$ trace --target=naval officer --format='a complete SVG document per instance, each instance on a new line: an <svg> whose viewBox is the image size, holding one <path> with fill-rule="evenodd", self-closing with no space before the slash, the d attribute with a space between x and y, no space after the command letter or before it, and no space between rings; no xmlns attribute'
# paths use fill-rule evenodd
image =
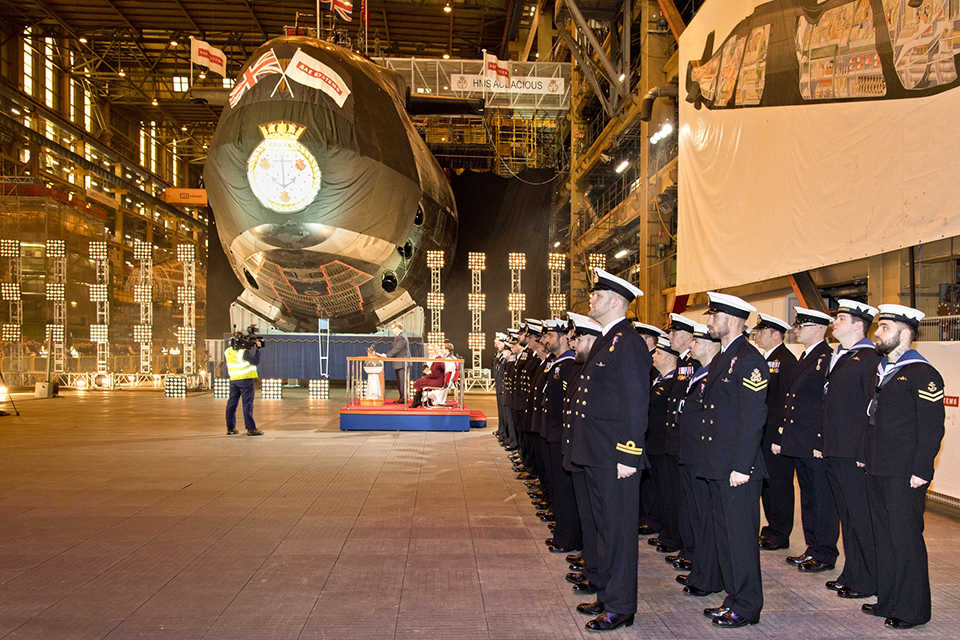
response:
<svg viewBox="0 0 960 640"><path fill-rule="evenodd" d="M905 629L929 622L931 615L931 601L927 555L923 537L925 496L934 472L934 462L944 434L944 385L941 375L926 359L910 347L916 336L923 313L910 307L890 304L879 306L878 325L875 335L876 350L883 357L878 367L874 396L870 404L868 425L865 431L862 460L868 473L867 490L878 558L877 572L878 588L876 603L862 605L863 612L883 617L888 628Z"/></svg>
<svg viewBox="0 0 960 640"><path fill-rule="evenodd" d="M574 440L571 444L571 462L584 467L597 533L599 588L598 599L605 611L585 625L589 631L607 631L632 624L637 607L637 589L639 494L639 471L647 466L644 448L644 438L647 427L651 357L645 342L625 318L629 304L643 292L627 281L595 268L596 280L590 298L590 316L603 326L602 336L596 340L579 374L579 387L571 399Z"/></svg>

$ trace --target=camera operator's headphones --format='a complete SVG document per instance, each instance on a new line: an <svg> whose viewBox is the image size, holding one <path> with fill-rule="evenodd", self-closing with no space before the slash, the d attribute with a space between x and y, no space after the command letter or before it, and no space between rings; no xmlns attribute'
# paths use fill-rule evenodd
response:
<svg viewBox="0 0 960 640"><path fill-rule="evenodd" d="M230 347L236 350L239 344L239 340L242 336L242 334L238 332L231 337L230 342Z"/></svg>

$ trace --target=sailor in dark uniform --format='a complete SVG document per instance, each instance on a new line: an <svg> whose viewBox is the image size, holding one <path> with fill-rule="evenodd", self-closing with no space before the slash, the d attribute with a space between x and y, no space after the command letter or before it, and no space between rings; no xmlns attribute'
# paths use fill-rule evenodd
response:
<svg viewBox="0 0 960 640"><path fill-rule="evenodd" d="M632 625L637 607L637 590L639 494L640 471L647 465L644 448L644 436L646 431L651 358L645 343L625 317L629 304L643 292L628 282L599 269L595 269L597 279L590 298L590 316L603 326L603 335L597 339L580 373L580 385L571 401L574 440L571 444L571 458L573 463L584 467L598 538L599 602L603 602L604 612L585 626L589 631L605 631Z"/></svg>
<svg viewBox="0 0 960 640"><path fill-rule="evenodd" d="M800 491L801 519L806 548L800 556L787 556L786 563L797 566L800 572L818 572L833 569L838 556L839 518L835 500L827 476L827 464L822 455L823 445L822 433L824 382L833 351L823 338L833 319L825 313L801 307L795 307L796 317L794 324L796 339L805 347L789 384L784 409L783 429L779 454L793 459Z"/></svg>
<svg viewBox="0 0 960 640"><path fill-rule="evenodd" d="M656 486L649 469L645 469L641 472L640 489L640 513L638 534L642 536L652 536L658 533L662 527L659 514L659 504ZM631 323L644 340L652 356L659 338L667 336L666 332L652 325L635 321ZM658 374L655 368L651 368L651 384Z"/></svg>
<svg viewBox="0 0 960 640"><path fill-rule="evenodd" d="M726 597L722 606L703 610L716 627L736 628L758 623L763 603L759 550L757 542L760 517L760 493L764 472L760 444L766 416L765 396L769 378L767 365L759 351L744 338L742 331L746 320L755 308L739 298L725 294L709 292L711 318L707 322L711 336L721 340L722 353L711 362L703 393L704 408L697 475L706 480L712 503L717 550Z"/></svg>
<svg viewBox="0 0 960 640"><path fill-rule="evenodd" d="M862 458L867 474L867 491L878 557L877 572L878 587L876 603L862 605L863 612L885 618L887 628L904 629L927 623L931 617L931 601L927 554L923 537L925 496L934 472L934 462L944 434L945 413L943 379L936 369L917 352L910 348L924 314L913 308L891 304L880 305L875 340L877 352L883 357L878 367L874 396L869 407L869 421L864 434Z"/></svg>
<svg viewBox="0 0 960 640"><path fill-rule="evenodd" d="M677 408L677 423L681 438L681 444L678 459L683 493L680 508L681 520L686 522L694 537L692 543L684 542L690 570L690 574L677 576L677 581L684 585L683 594L701 597L723 590L723 583L717 551L711 502L707 482L697 476L703 415L703 395L710 362L720 353L721 345L719 339L712 338L707 327L699 323L694 325L691 354L701 366L686 384L686 393ZM678 560L674 568L683 569Z"/></svg>
<svg viewBox="0 0 960 640"><path fill-rule="evenodd" d="M833 326L833 335L840 343L832 355L824 384L823 429L823 454L827 464L827 475L838 508L844 551L844 567L837 579L826 583L827 588L838 592L839 597L850 598L867 597L876 593L876 552L868 503L866 474L856 463L868 419L866 411L874 390L874 379L880 358L871 341L866 337L878 309L860 302L841 299Z"/></svg>
<svg viewBox="0 0 960 640"><path fill-rule="evenodd" d="M781 319L762 313L758 313L758 322L754 329L756 344L763 351L768 367L770 379L767 391L767 418L761 443L761 448L767 473L761 493L761 498L766 524L760 531L759 543L762 549L769 550L785 549L789 547L789 539L793 526L795 506L794 469L793 459L773 453L773 445L780 447L786 397L797 359L782 341L790 325Z"/></svg>
<svg viewBox="0 0 960 640"><path fill-rule="evenodd" d="M676 552L680 547L677 493L680 489L676 456L669 456L667 452L668 434L674 426L676 400L671 402L675 385L679 352L672 349L669 338L661 338L652 354L653 364L658 373L651 387L646 441L646 452L650 462L650 471L661 507L661 522L663 526L658 537L649 539L648 544L655 544L658 551L668 553Z"/></svg>
<svg viewBox="0 0 960 640"><path fill-rule="evenodd" d="M522 351L522 347L519 343L519 330L509 329L509 339L507 345L510 351L505 362L502 379L503 389L503 408L506 425L506 433L504 444L506 449L513 457L519 449L519 437L514 408L514 387L517 381L517 374L516 367L519 355Z"/></svg>
<svg viewBox="0 0 960 640"><path fill-rule="evenodd" d="M491 366L491 375L493 379L496 398L497 399L498 427L493 433L502 444L505 440L507 432L506 422L503 409L503 376L506 360L509 354L506 343L508 336L498 331L495 335L494 345L496 350Z"/></svg>

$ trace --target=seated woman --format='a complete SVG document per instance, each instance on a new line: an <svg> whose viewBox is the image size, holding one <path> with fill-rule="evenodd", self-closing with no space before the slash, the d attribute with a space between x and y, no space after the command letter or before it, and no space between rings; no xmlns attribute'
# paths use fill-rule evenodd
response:
<svg viewBox="0 0 960 640"><path fill-rule="evenodd" d="M457 363L452 361L458 358L454 352L454 346L450 343L446 343L437 349L439 352L437 357L442 357L447 361L443 363L444 368L443 379L436 387L444 387L447 382L452 380L457 368ZM434 406L434 401L438 394L428 392L422 401L424 406ZM443 393L443 399L447 395Z"/></svg>
<svg viewBox="0 0 960 640"><path fill-rule="evenodd" d="M418 379L414 382L415 394L413 401L410 407L415 408L422 406L423 389L426 387L438 387L443 386L445 369L443 362L434 362L429 364L429 371L425 376ZM437 358L444 357L438 352L440 351L435 345L427 345L427 358Z"/></svg>

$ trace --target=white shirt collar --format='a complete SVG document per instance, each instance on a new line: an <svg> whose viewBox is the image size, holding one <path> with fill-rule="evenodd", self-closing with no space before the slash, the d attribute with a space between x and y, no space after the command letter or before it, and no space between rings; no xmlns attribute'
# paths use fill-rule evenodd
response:
<svg viewBox="0 0 960 640"><path fill-rule="evenodd" d="M610 329L615 325L625 319L625 315L617 318L608 324L603 327L602 332L602 336L606 336Z"/></svg>
<svg viewBox="0 0 960 640"><path fill-rule="evenodd" d="M817 343L806 348L803 353L804 357L807 355L816 347L821 343L825 341L823 340L822 340Z"/></svg>

